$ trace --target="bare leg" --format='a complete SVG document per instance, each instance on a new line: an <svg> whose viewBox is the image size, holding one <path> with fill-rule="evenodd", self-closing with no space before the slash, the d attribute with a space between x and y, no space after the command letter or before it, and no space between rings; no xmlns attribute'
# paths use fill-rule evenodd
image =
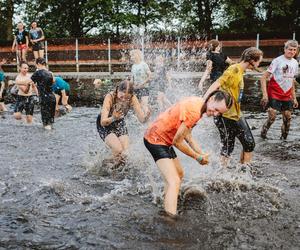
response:
<svg viewBox="0 0 300 250"><path fill-rule="evenodd" d="M290 111L286 110L288 111L283 111L282 113L283 123L281 129L281 139L286 139L288 135L290 127L291 117L291 111Z"/></svg>
<svg viewBox="0 0 300 250"><path fill-rule="evenodd" d="M270 108L268 110L268 118L266 122L264 124L261 131L261 137L264 139L266 139L267 132L271 126L274 122L276 118L276 111L277 110Z"/></svg>
<svg viewBox="0 0 300 250"><path fill-rule="evenodd" d="M252 152L246 152L242 151L241 154L240 162L243 164L250 163L252 159Z"/></svg>
<svg viewBox="0 0 300 250"><path fill-rule="evenodd" d="M37 51L33 51L34 56L35 60L39 57L39 52Z"/></svg>
<svg viewBox="0 0 300 250"><path fill-rule="evenodd" d="M156 163L159 168L161 173L164 178L165 184L165 194L164 205L165 211L173 215L177 214L177 202L179 190L181 182L181 178L178 173L178 170L175 163L176 160L165 158L157 161Z"/></svg>
<svg viewBox="0 0 300 250"><path fill-rule="evenodd" d="M39 52L39 57L42 58L44 58L44 50L39 50L38 54Z"/></svg>
<svg viewBox="0 0 300 250"><path fill-rule="evenodd" d="M14 116L16 120L21 120L22 118L22 113L21 112L18 112L14 113Z"/></svg>
<svg viewBox="0 0 300 250"><path fill-rule="evenodd" d="M113 156L115 157L119 157L122 153L124 150L122 144L120 140L117 136L116 134L112 133L105 138L105 143L109 146L112 151Z"/></svg>
<svg viewBox="0 0 300 250"><path fill-rule="evenodd" d="M27 115L26 118L27 123L30 124L32 123L33 117L32 115Z"/></svg>

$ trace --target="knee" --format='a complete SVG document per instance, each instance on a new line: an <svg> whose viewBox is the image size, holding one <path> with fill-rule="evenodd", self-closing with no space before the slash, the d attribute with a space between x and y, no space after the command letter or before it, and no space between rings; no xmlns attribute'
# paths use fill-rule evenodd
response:
<svg viewBox="0 0 300 250"><path fill-rule="evenodd" d="M276 115L273 114L269 116L269 121L270 123L274 123L276 118Z"/></svg>
<svg viewBox="0 0 300 250"><path fill-rule="evenodd" d="M180 176L174 176L172 179L168 180L167 179L167 184L169 188L176 190L179 190L181 182L181 180Z"/></svg>
<svg viewBox="0 0 300 250"><path fill-rule="evenodd" d="M22 118L21 114L19 113L14 113L14 118L17 120L21 120Z"/></svg>

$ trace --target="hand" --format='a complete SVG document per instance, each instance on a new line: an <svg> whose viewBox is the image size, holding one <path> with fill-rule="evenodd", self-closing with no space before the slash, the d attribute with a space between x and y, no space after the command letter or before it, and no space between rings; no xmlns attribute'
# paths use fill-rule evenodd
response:
<svg viewBox="0 0 300 250"><path fill-rule="evenodd" d="M298 108L298 102L296 98L294 99L293 100L293 108Z"/></svg>
<svg viewBox="0 0 300 250"><path fill-rule="evenodd" d="M207 158L209 158L209 154L203 153L199 155L196 159L197 160L199 164L203 165L207 165L209 163L209 159ZM201 160L200 162L200 158L202 158Z"/></svg>
<svg viewBox="0 0 300 250"><path fill-rule="evenodd" d="M11 51L14 52L15 50L14 46L13 48L12 46Z"/></svg>
<svg viewBox="0 0 300 250"><path fill-rule="evenodd" d="M118 120L122 118L123 116L123 112L119 110L114 110L112 115L116 121L117 120Z"/></svg>
<svg viewBox="0 0 300 250"><path fill-rule="evenodd" d="M265 109L269 101L268 98L268 96L263 96L261 100L261 106Z"/></svg>

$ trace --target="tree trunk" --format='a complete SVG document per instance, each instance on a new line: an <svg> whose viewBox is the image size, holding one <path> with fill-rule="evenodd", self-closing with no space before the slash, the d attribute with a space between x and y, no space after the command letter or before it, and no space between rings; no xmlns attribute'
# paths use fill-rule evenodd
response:
<svg viewBox="0 0 300 250"><path fill-rule="evenodd" d="M12 0L7 0L6 6L6 31L5 38L8 40L12 40L13 36L13 23L14 5L14 1Z"/></svg>

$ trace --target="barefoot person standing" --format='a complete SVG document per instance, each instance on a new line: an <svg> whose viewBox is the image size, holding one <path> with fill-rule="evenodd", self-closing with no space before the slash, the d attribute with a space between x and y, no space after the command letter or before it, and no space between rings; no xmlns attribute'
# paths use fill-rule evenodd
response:
<svg viewBox="0 0 300 250"><path fill-rule="evenodd" d="M285 43L284 50L284 54L274 59L271 64L267 70L263 75L261 79L261 86L263 95L262 102L262 106L268 106L268 119L264 124L261 131L261 137L265 139L268 131L271 126L274 122L276 118L277 111L281 112L283 120L283 123L281 129L281 139L286 139L288 135L289 131L291 118L291 114L293 109L298 107L298 103L296 98L295 89L295 78L298 73L298 68L299 68L297 60L294 59L298 49L298 42L294 40L290 40ZM267 85L267 79L270 79L269 83Z"/></svg>
<svg viewBox="0 0 300 250"><path fill-rule="evenodd" d="M241 58L241 62L230 66L223 74L220 78L211 85L204 96L205 98L212 92L218 89L228 92L233 98L233 105L228 111L221 116L215 116L214 121L219 131L222 144L221 155L221 161L224 166L227 166L228 160L234 149L235 139L237 137L243 146L243 150L241 154L240 160L242 164L250 162L252 158L252 153L255 146L255 142L252 133L246 120L243 116L241 110L241 102L243 95L244 86L243 75L246 69L256 69L261 61L263 55L262 51L253 47L251 47L243 51Z"/></svg>
<svg viewBox="0 0 300 250"><path fill-rule="evenodd" d="M39 27L37 26L37 22L35 21L34 20L31 24L31 28L29 32L29 38L32 45L32 48L35 60L40 57L41 58L45 57L44 56L44 42L45 38L43 30Z"/></svg>
<svg viewBox="0 0 300 250"><path fill-rule="evenodd" d="M184 174L182 166L174 150L173 146L175 147L188 156L195 159L199 164L204 165L208 163L208 154L203 153L200 147L194 139L191 133L192 129L203 115L204 113L208 116L216 116L225 112L229 109L232 103L232 100L229 94L221 91L214 91L205 100L199 97L189 97L175 104L159 115L155 121L149 126L144 136L144 143L146 147L151 154L163 177L165 182L164 191L165 191L164 208L167 213L173 215L177 214L177 199L182 179Z"/></svg>
<svg viewBox="0 0 300 250"><path fill-rule="evenodd" d="M139 102L137 98L133 93L133 85L128 81L122 81L116 88L114 92L108 93L105 97L101 111L97 119L97 129L101 139L108 145L112 152L114 158L116 162L120 161L124 156L125 151L129 148L129 138L125 118L129 110L132 108L137 116L139 121L143 123L147 121L150 115L150 110L148 113L144 113Z"/></svg>
<svg viewBox="0 0 300 250"><path fill-rule="evenodd" d="M54 95L52 91L52 86L54 82L54 78L52 72L48 71L46 66L46 62L44 58L38 58L36 61L37 71L33 74L31 78L32 80L37 86L39 94L41 109L41 116L43 125L46 130L51 130L54 122L55 110L56 104L56 100Z"/></svg>

